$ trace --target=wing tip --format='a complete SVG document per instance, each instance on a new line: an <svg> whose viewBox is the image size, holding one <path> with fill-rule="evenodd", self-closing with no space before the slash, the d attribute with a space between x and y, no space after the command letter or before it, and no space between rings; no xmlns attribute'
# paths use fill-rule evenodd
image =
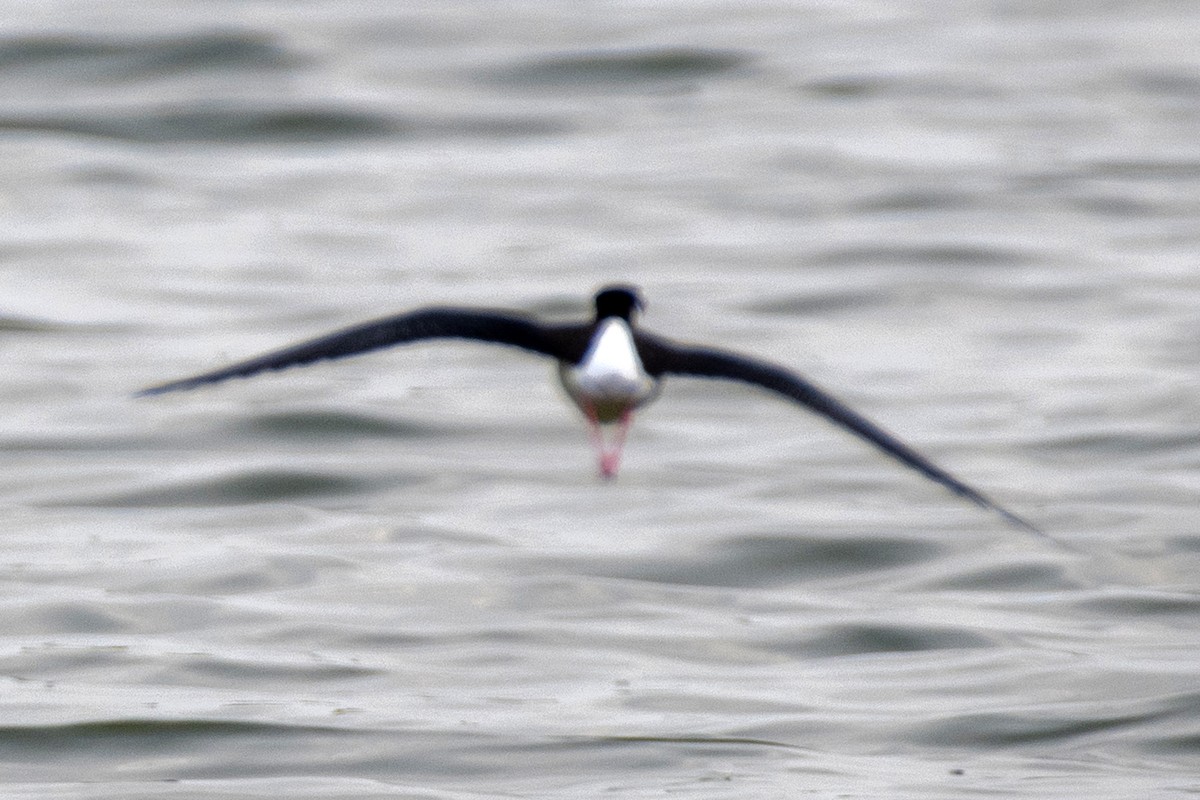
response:
<svg viewBox="0 0 1200 800"><path fill-rule="evenodd" d="M171 384L161 384L142 388L133 392L131 396L136 399L152 397L170 392L172 388Z"/></svg>
<svg viewBox="0 0 1200 800"><path fill-rule="evenodd" d="M992 503L988 506L1013 527L1038 536L1050 538L1041 528L1017 514L1008 510L1001 506Z"/></svg>
<svg viewBox="0 0 1200 800"><path fill-rule="evenodd" d="M980 492L954 479L952 483L942 482L955 493L971 501L980 507L996 514L1012 527L1016 529L1065 547L1063 544L1034 523L1001 505Z"/></svg>
<svg viewBox="0 0 1200 800"><path fill-rule="evenodd" d="M1029 520L986 498L973 498L982 506L998 515L1013 528L1036 537L1052 544L1056 547L1074 553L1080 552L1077 548L1057 538Z"/></svg>
<svg viewBox="0 0 1200 800"><path fill-rule="evenodd" d="M150 386L139 389L131 395L138 399L157 396L178 391L191 390L211 381L187 378Z"/></svg>

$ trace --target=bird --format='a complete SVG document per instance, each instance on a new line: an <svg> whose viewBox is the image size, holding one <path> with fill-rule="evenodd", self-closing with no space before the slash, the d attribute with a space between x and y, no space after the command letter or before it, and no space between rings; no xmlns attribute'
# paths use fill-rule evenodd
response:
<svg viewBox="0 0 1200 800"><path fill-rule="evenodd" d="M637 317L645 306L636 286L615 283L601 288L594 296L594 314L591 320L571 323L544 322L520 311L471 307L431 306L368 321L207 372L146 387L135 394L148 397L329 359L337 359L410 342L440 339L465 339L515 347L557 360L560 383L585 418L602 478L615 478L634 413L656 398L666 375L742 382L770 392L810 410L863 439L887 455L973 504L995 513L1015 527L1041 535L1039 528L959 479L810 380L776 363L724 349L679 342L640 328Z"/></svg>

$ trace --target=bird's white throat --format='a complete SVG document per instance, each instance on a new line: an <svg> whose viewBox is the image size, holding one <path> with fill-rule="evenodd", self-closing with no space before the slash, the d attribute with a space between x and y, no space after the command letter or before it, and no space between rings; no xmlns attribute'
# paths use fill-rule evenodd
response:
<svg viewBox="0 0 1200 800"><path fill-rule="evenodd" d="M612 317L603 321L594 335L588 350L576 369L580 388L589 395L604 396L625 396L638 394L647 378L634 344L632 333L627 323L620 318Z"/></svg>

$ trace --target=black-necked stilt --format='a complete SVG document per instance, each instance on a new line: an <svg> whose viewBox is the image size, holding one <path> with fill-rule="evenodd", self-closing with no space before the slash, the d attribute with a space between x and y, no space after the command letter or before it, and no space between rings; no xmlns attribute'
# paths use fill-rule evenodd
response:
<svg viewBox="0 0 1200 800"><path fill-rule="evenodd" d="M580 323L544 323L514 311L448 307L424 308L362 324L219 369L146 388L137 394L154 395L327 359L334 359L412 341L445 338L471 339L514 346L558 359L561 383L586 418L598 454L601 474L608 478L616 475L626 433L635 410L656 396L662 376L669 374L741 381L772 391L819 413L956 494L997 513L1016 526L1038 533L1036 527L961 481L803 377L780 366L751 357L713 348L678 343L637 328L636 314L642 306L635 288L616 284L596 293L594 319ZM612 441L605 442L604 430L615 425Z"/></svg>

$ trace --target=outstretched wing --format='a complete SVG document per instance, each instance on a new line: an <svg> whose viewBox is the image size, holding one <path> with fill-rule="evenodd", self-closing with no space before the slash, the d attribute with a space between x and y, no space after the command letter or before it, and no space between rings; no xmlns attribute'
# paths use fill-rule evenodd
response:
<svg viewBox="0 0 1200 800"><path fill-rule="evenodd" d="M653 375L674 374L741 381L770 390L804 406L854 433L894 458L962 497L999 514L1013 525L1034 533L1041 533L1035 526L1001 506L939 467L926 457L803 377L777 365L738 354L711 348L679 345L653 335L639 333L637 341L644 368Z"/></svg>
<svg viewBox="0 0 1200 800"><path fill-rule="evenodd" d="M365 323L205 373L152 386L138 392L139 397L187 389L266 371L278 370L326 359L336 359L408 342L444 338L461 338L514 346L556 358L569 357L561 328L542 325L530 318L511 312L444 307L422 309Z"/></svg>

